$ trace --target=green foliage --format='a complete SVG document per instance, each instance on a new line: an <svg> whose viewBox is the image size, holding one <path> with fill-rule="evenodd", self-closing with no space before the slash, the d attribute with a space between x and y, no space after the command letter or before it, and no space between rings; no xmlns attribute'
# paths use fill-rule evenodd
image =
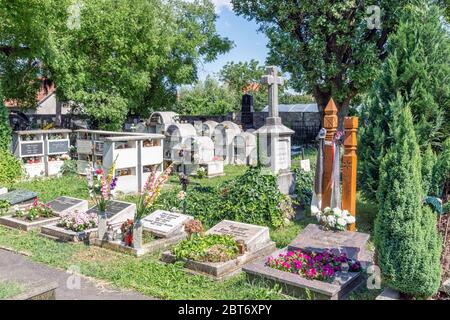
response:
<svg viewBox="0 0 450 320"><path fill-rule="evenodd" d="M298 201L301 206L306 207L310 206L312 198L313 192L314 181L315 171L311 170L307 172L300 168L295 168L296 179L295 192L297 196Z"/></svg>
<svg viewBox="0 0 450 320"><path fill-rule="evenodd" d="M132 0L110 1L100 0L82 1L78 7L72 0L30 0L28 1L0 1L0 53L0 67L4 81L4 92L7 98L17 99L23 107L35 107L35 93L40 84L36 79L41 76L46 77L56 85L58 98L62 101L75 101L77 108L98 122L99 126L104 129L119 128L130 110L147 117L152 111L170 108L175 101L177 85L193 83L197 78L197 65L202 61L209 62L231 48L231 41L219 36L215 26L216 17L213 4L208 0L185 1L181 0Z"/></svg>
<svg viewBox="0 0 450 320"><path fill-rule="evenodd" d="M192 186L188 188L185 200L187 204L187 213L200 220L207 228L225 219L230 220L259 225L265 225L276 228L283 226L285 223L285 219L291 219L294 214L290 198L282 194L278 189L276 179L271 173L265 172L260 168L249 168L242 176L238 177L233 181L227 181L218 186L211 186L207 187L197 186ZM181 203L176 199L176 195L179 189L163 190L156 206L168 210L175 208L181 211Z"/></svg>
<svg viewBox="0 0 450 320"><path fill-rule="evenodd" d="M293 88L299 92L305 92L313 94L322 111L326 104L332 96L343 115L347 112L351 100L360 93L364 93L370 86L378 71L380 63L385 56L385 45L388 34L394 30L398 20L398 14L404 6L413 0L394 1L386 0L379 1L375 3L382 8L382 21L381 30L367 27L367 6L358 1L348 0L335 1L329 0L320 1L312 0L290 1L268 0L232 0L233 7L235 12L250 19L255 19L269 38L269 62L281 66L284 71L292 74Z"/></svg>
<svg viewBox="0 0 450 320"><path fill-rule="evenodd" d="M5 215L7 214L11 206L9 202L5 200L0 200L0 216Z"/></svg>
<svg viewBox="0 0 450 320"><path fill-rule="evenodd" d="M9 113L6 107L4 106L3 101L2 95L0 89L0 152L4 152L9 151L11 140L11 130L9 122Z"/></svg>
<svg viewBox="0 0 450 320"><path fill-rule="evenodd" d="M371 199L375 199L376 190L379 182L378 170L381 160L392 144L392 127L393 117L397 110L395 101L399 92L403 98L405 103L409 104L413 115L414 127L421 150L425 152L430 144L434 151L439 151L443 141L450 133L450 57L450 40L447 32L443 29L440 18L441 14L437 7L423 4L416 6L409 6L405 8L396 32L390 36L388 48L389 57L383 66L381 76L377 79L369 96L363 108L361 117L360 144L365 147L359 149L361 188L366 196ZM429 170L428 156L424 164L428 166L425 170Z"/></svg>
<svg viewBox="0 0 450 320"><path fill-rule="evenodd" d="M16 282L10 281L0 281L0 300L7 299L17 295L23 292L24 290L23 286L20 284Z"/></svg>
<svg viewBox="0 0 450 320"><path fill-rule="evenodd" d="M191 87L182 87L180 91L179 98L176 107L176 111L182 114L205 115L222 115L234 111L240 110L240 105L238 102L239 97L226 86L228 85L223 85L213 78L208 76L205 81L200 81Z"/></svg>
<svg viewBox="0 0 450 320"><path fill-rule="evenodd" d="M436 217L428 207L422 207L423 191L421 180L421 160L419 147L414 132L412 114L408 107L402 107L402 101L400 97L396 100L401 114L395 116L393 139L393 145L382 161L380 169L380 183L377 195L379 203L379 211L375 223L375 244L378 254L378 262L386 285L404 293L419 297L428 297L434 294L439 288L441 275L440 260L442 245L436 227Z"/></svg>
<svg viewBox="0 0 450 320"><path fill-rule="evenodd" d="M434 169L437 159L436 155L435 154L432 150L431 145L428 145L428 146L423 155L422 160L422 184L424 191L425 196L430 194L433 175Z"/></svg>
<svg viewBox="0 0 450 320"><path fill-rule="evenodd" d="M8 151L0 151L0 186L4 186L9 188L16 182L22 178L24 172L20 160L18 159Z"/></svg>
<svg viewBox="0 0 450 320"><path fill-rule="evenodd" d="M450 177L450 138L447 138L445 142L443 143L442 148L442 152L438 156L435 165L433 169L433 174L429 194L439 197L442 197L444 187L445 183Z"/></svg>
<svg viewBox="0 0 450 320"><path fill-rule="evenodd" d="M173 252L178 259L182 259L182 258L196 261L219 262L225 262L236 258L240 252L236 241L232 236L226 235L209 234L203 236L193 235L190 239L182 241L173 248Z"/></svg>
<svg viewBox="0 0 450 320"><path fill-rule="evenodd" d="M76 175L77 173L77 161L75 160L69 159L71 160L65 160L62 167L61 166L60 173L63 175Z"/></svg>

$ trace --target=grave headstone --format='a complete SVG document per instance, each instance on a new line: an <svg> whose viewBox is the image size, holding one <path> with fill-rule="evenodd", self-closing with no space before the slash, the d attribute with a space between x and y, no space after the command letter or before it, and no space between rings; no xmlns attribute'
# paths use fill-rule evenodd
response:
<svg viewBox="0 0 450 320"><path fill-rule="evenodd" d="M161 210L158 210L141 220L145 230L147 230L160 237L169 237L174 234L182 232L184 229L184 223L194 218L193 217L173 212Z"/></svg>
<svg viewBox="0 0 450 320"><path fill-rule="evenodd" d="M136 204L114 200L108 203L106 210L106 213L108 224L112 225L120 223L125 221L128 219L133 219L135 212L136 208ZM86 212L89 213L94 213L99 214L98 206L94 206Z"/></svg>
<svg viewBox="0 0 450 320"><path fill-rule="evenodd" d="M241 122L244 130L250 129L254 127L253 120L253 114L254 110L253 103L253 96L249 94L245 94L242 98L241 120Z"/></svg>
<svg viewBox="0 0 450 320"><path fill-rule="evenodd" d="M54 213L60 215L67 212L73 211L77 211L82 212L88 210L88 202L89 201L80 199L69 197L63 196L47 203L52 209Z"/></svg>
<svg viewBox="0 0 450 320"><path fill-rule="evenodd" d="M41 142L35 142L25 143L21 144L20 153L21 157L32 156L36 156L43 155L44 153L44 148L42 140Z"/></svg>
<svg viewBox="0 0 450 320"><path fill-rule="evenodd" d="M207 234L214 234L231 235L235 240L239 241L243 241L247 249L247 251L252 252L257 250L263 246L270 242L269 229L270 228L249 224L226 220L223 220L207 231Z"/></svg>
<svg viewBox="0 0 450 320"><path fill-rule="evenodd" d="M70 146L69 140L59 140L51 141L51 139L48 143L49 150L48 148L48 154L58 154L65 153L69 152L69 144Z"/></svg>
<svg viewBox="0 0 450 320"><path fill-rule="evenodd" d="M35 192L26 190L16 190L0 195L0 201L7 201L10 205L14 205L26 202L32 200L38 196L39 195Z"/></svg>

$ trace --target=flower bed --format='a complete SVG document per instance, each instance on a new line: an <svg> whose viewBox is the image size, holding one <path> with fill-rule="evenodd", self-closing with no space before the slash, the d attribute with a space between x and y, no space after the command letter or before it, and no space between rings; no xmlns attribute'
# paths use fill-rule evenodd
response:
<svg viewBox="0 0 450 320"><path fill-rule="evenodd" d="M13 207L14 212L11 217L26 221L35 221L40 219L44 219L53 218L55 215L53 211L50 206L45 204L41 202L36 198L31 206L24 210L18 206Z"/></svg>
<svg viewBox="0 0 450 320"><path fill-rule="evenodd" d="M73 211L61 215L61 219L58 223L57 226L76 232L81 232L90 229L96 228L98 225L98 218L97 214L93 213L89 213Z"/></svg>
<svg viewBox="0 0 450 320"><path fill-rule="evenodd" d="M173 252L177 259L186 259L203 262L224 262L235 259L239 254L240 250L238 244L234 238L228 235L209 234L209 235L200 236L194 235L189 239L181 242L173 248Z"/></svg>
<svg viewBox="0 0 450 320"><path fill-rule="evenodd" d="M275 258L271 256L267 260L266 265L274 269L288 272L298 274L303 277L312 280L331 281L337 272L345 271L352 272L361 272L361 265L359 261L355 261L347 257L346 253L342 253L339 255L335 255L327 250L320 252L310 252L299 250L289 251L285 253L281 253Z"/></svg>

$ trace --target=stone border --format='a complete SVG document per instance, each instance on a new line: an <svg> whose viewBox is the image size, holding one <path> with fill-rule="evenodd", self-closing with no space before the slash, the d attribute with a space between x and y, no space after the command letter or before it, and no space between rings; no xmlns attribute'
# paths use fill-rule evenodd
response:
<svg viewBox="0 0 450 320"><path fill-rule="evenodd" d="M257 250L253 252L247 252L235 259L225 262L219 262L215 263L209 262L201 262L185 259L178 260L170 251L163 252L162 255L161 260L166 263L174 263L177 261L183 261L185 265L184 266L187 272L211 277L212 279L220 281L224 280L241 272L244 265L257 259L273 252L276 248L275 242L272 241L262 246Z"/></svg>
<svg viewBox="0 0 450 320"><path fill-rule="evenodd" d="M107 249L124 253L132 255L136 257L140 257L144 255L167 249L173 245L187 238L187 233L179 233L172 236L173 237L155 239L149 243L145 244L139 249L132 247L123 245L121 241L103 241L96 239L91 240L91 244Z"/></svg>
<svg viewBox="0 0 450 320"><path fill-rule="evenodd" d="M51 283L39 284L33 284L28 288L24 292L12 297L5 299L8 300L56 300L56 289L58 288L58 284L55 282L49 282Z"/></svg>
<svg viewBox="0 0 450 320"><path fill-rule="evenodd" d="M59 216L51 218L47 218L42 220L33 221L29 222L22 220L14 218L11 214L7 216L1 216L0 219L0 224L4 225L8 227L25 231L28 231L36 229L42 229L42 227L53 223L59 220L60 218Z"/></svg>
<svg viewBox="0 0 450 320"><path fill-rule="evenodd" d="M242 269L247 273L247 277L250 282L257 280L263 280L268 281L271 285L277 284L281 285L282 292L286 294L299 298L318 300L337 300L344 299L350 292L358 287L364 279L363 272L355 273L348 273L338 272L336 277L332 283L325 282L317 280L311 280L304 278L299 275L271 268L265 265L267 258L249 264ZM275 252L271 255L274 257L281 253L286 253L289 249L286 247Z"/></svg>
<svg viewBox="0 0 450 320"><path fill-rule="evenodd" d="M89 229L81 232L76 232L60 227L59 228L55 222L53 224L41 227L41 234L47 237L64 242L90 242L98 236L98 228Z"/></svg>

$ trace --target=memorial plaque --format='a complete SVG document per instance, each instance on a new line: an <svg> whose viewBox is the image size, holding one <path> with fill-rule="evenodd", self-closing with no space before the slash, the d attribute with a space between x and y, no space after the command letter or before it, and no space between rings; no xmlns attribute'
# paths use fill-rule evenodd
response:
<svg viewBox="0 0 450 320"><path fill-rule="evenodd" d="M144 229L148 230L158 236L163 237L168 237L173 234L177 233L183 230L184 226L184 223L194 218L193 217L181 214L168 211L161 210L157 210L142 220L143 225Z"/></svg>
<svg viewBox="0 0 450 320"><path fill-rule="evenodd" d="M5 201L9 203L10 205L14 205L26 202L32 200L38 196L39 195L35 192L26 190L16 190L0 195L0 201Z"/></svg>
<svg viewBox="0 0 450 320"><path fill-rule="evenodd" d="M234 239L243 241L247 247L247 250L251 252L258 249L262 245L267 244L270 240L269 231L268 227L265 227L237 222L232 221L224 220L213 227L207 231L207 234L225 234L233 236Z"/></svg>
<svg viewBox="0 0 450 320"><path fill-rule="evenodd" d="M115 200L110 202L107 206L106 211L108 223L113 224L123 222L129 219L133 219L135 214L136 206L135 204ZM94 206L86 212L89 213L94 213L99 214L98 206Z"/></svg>
<svg viewBox="0 0 450 320"><path fill-rule="evenodd" d="M62 196L52 201L47 203L52 209L56 214L61 214L70 211L86 211L88 206L88 201L86 200L79 199L70 197Z"/></svg>
<svg viewBox="0 0 450 320"><path fill-rule="evenodd" d="M20 151L22 157L32 156L36 156L43 155L44 151L43 150L43 143L42 141L40 142L35 142L25 143L21 143Z"/></svg>
<svg viewBox="0 0 450 320"><path fill-rule="evenodd" d="M104 146L104 142L100 141L95 141L94 144L94 153L99 155L103 155Z"/></svg>
<svg viewBox="0 0 450 320"><path fill-rule="evenodd" d="M288 140L283 139L278 141L278 145L277 154L276 152L277 159L280 169L287 169L289 168L288 157L289 153L288 151L288 147L289 145Z"/></svg>
<svg viewBox="0 0 450 320"><path fill-rule="evenodd" d="M92 153L92 141L88 140L77 140L77 152L83 154L88 154Z"/></svg>
<svg viewBox="0 0 450 320"><path fill-rule="evenodd" d="M48 153L51 154L58 154L67 153L69 150L69 140L49 140L48 143Z"/></svg>
<svg viewBox="0 0 450 320"><path fill-rule="evenodd" d="M300 166L301 164L301 170L302 168L305 172L309 172L311 171L310 160L308 159L304 160L301 160Z"/></svg>

